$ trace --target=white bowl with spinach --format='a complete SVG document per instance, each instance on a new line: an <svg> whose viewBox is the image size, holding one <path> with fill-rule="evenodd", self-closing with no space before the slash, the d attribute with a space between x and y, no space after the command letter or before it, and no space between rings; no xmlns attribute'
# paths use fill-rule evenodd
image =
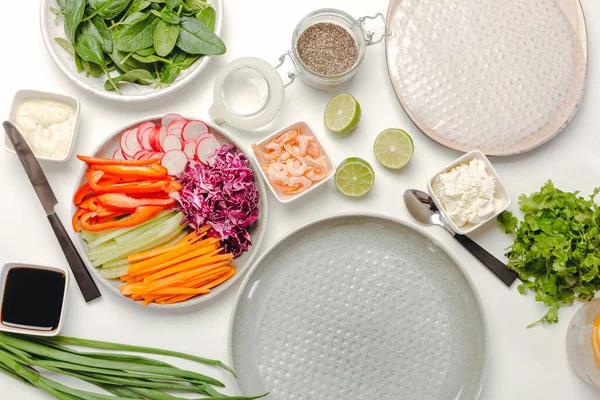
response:
<svg viewBox="0 0 600 400"><path fill-rule="evenodd" d="M126 0L42 0L40 15L41 28L44 41L52 59L66 76L84 89L106 99L127 102L136 102L149 100L164 96L182 87L204 69L212 56L225 53L227 47L219 37L221 31L223 8L221 0Z"/></svg>

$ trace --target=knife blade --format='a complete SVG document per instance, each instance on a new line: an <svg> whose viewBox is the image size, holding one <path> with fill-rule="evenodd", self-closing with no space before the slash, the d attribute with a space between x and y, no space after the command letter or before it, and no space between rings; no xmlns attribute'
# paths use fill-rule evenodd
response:
<svg viewBox="0 0 600 400"><path fill-rule="evenodd" d="M42 205L61 247L77 283L86 302L89 302L101 296L100 292L91 275L80 256L54 209L58 202L40 165L24 138L12 123L5 121L3 125L8 138L12 144L25 171Z"/></svg>

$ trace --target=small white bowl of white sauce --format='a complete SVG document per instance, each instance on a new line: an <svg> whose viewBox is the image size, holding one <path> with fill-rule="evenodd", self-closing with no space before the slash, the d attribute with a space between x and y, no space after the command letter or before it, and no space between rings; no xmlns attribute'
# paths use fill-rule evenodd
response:
<svg viewBox="0 0 600 400"><path fill-rule="evenodd" d="M40 160L60 162L66 161L71 156L78 130L80 103L78 99L70 96L33 90L21 90L15 93L10 113L9 121L13 123L25 139L35 156ZM3 145L4 149L9 152L16 153L5 134Z"/></svg>

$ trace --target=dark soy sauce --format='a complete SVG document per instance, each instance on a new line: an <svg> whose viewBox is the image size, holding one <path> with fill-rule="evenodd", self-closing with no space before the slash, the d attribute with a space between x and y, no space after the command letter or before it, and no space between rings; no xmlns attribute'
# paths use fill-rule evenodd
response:
<svg viewBox="0 0 600 400"><path fill-rule="evenodd" d="M66 282L64 274L58 271L26 267L13 267L8 271L5 282L5 287L0 315L2 324L12 327L44 331L52 331L58 328L60 320Z"/></svg>

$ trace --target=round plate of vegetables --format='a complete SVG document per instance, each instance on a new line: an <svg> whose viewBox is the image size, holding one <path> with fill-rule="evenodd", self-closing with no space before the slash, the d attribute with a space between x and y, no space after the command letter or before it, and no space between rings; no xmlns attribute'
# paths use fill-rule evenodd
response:
<svg viewBox="0 0 600 400"><path fill-rule="evenodd" d="M40 14L41 29L45 44L51 57L65 75L84 89L104 98L127 102L136 102L154 99L175 91L197 76L206 66L212 56L226 53L226 46L219 37L221 31L223 8L221 0L166 0L162 1L130 0L42 0Z"/></svg>
<svg viewBox="0 0 600 400"><path fill-rule="evenodd" d="M76 244L87 266L111 290L141 305L157 307L183 307L203 302L224 290L236 280L252 262L263 238L267 208L264 184L251 161L235 141L205 122L175 114L146 119L130 124L107 138L89 157L77 155L84 164L73 196L72 225L77 235Z"/></svg>

